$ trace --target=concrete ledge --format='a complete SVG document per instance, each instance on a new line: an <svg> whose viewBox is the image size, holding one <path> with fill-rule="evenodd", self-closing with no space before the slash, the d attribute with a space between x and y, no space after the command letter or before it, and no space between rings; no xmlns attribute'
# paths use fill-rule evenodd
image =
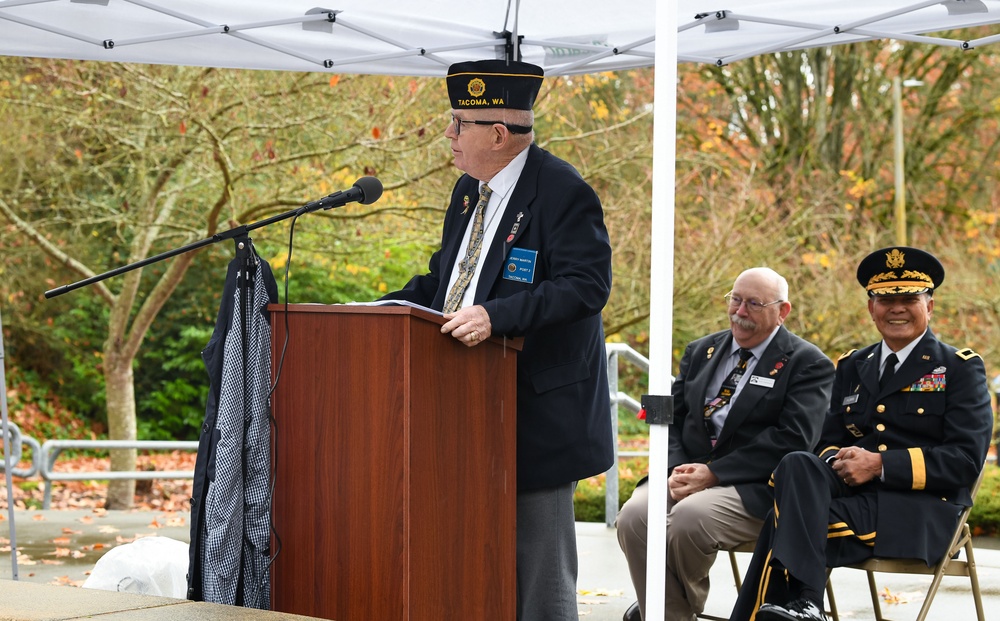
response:
<svg viewBox="0 0 1000 621"><path fill-rule="evenodd" d="M0 619L12 621L68 621L93 618L98 615L104 621L302 621L316 619L311 617L169 598L62 586L56 586L9 580L0 580Z"/></svg>

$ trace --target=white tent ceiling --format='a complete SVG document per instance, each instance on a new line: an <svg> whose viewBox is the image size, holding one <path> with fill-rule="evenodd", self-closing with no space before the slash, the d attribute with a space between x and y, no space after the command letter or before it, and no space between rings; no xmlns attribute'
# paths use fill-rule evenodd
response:
<svg viewBox="0 0 1000 621"><path fill-rule="evenodd" d="M520 37L523 60L544 66L547 76L652 66L655 40L654 0L576 0L569 2L541 0L136 0L0 0L0 54L219 67L403 75L443 75L450 63L471 58L505 57L508 42ZM863 0L789 2L785 0L661 0L660 6L676 6L678 60L722 64L773 51L888 38L972 47L993 42L998 36L972 42L924 35L930 33L1000 22L1000 0Z"/></svg>

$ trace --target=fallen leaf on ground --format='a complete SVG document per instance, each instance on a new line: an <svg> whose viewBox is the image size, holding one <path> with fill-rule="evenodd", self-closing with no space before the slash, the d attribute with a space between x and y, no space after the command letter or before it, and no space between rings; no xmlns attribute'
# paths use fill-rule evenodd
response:
<svg viewBox="0 0 1000 621"><path fill-rule="evenodd" d="M80 580L73 580L68 577L70 576L61 576L56 578L47 584L62 586L72 586L81 587L84 581Z"/></svg>
<svg viewBox="0 0 1000 621"><path fill-rule="evenodd" d="M909 598L910 594L906 593L893 593L888 587L884 587L881 594L881 597L884 602L888 604L904 604L909 603L910 599Z"/></svg>
<svg viewBox="0 0 1000 621"><path fill-rule="evenodd" d="M624 595L623 590L599 589L582 589L578 590L578 595L587 596L610 597L621 597Z"/></svg>
<svg viewBox="0 0 1000 621"><path fill-rule="evenodd" d="M38 563L30 557L26 555L19 550L17 553L17 563L21 565L34 565Z"/></svg>

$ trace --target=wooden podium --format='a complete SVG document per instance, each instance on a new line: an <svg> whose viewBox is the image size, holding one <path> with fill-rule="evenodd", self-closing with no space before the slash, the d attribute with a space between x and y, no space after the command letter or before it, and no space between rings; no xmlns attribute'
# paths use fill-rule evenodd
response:
<svg viewBox="0 0 1000 621"><path fill-rule="evenodd" d="M430 312L403 306L288 305L287 320L288 343L273 400L273 457L277 472L273 504L276 538L282 547L272 566L272 609L279 611L344 621L382 621L513 620L515 616L516 350L509 340L493 339L470 349L439 331L444 319ZM286 333L285 305L271 305L272 373L277 375Z"/></svg>

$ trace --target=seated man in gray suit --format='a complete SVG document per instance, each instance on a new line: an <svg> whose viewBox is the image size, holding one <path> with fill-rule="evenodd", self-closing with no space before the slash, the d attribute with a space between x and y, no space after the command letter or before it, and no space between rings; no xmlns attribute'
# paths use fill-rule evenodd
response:
<svg viewBox="0 0 1000 621"><path fill-rule="evenodd" d="M709 573L718 550L757 538L773 499L767 480L782 457L791 451L812 450L818 439L834 376L834 365L818 348L786 330L782 325L792 308L785 279L771 269L760 267L741 272L727 298L730 328L694 341L686 347L673 388L674 421L669 431L667 564L665 619L691 621L703 610L709 591ZM619 543L626 556L638 600L624 615L625 621L645 620L648 485L641 483L619 513L617 521Z"/></svg>

